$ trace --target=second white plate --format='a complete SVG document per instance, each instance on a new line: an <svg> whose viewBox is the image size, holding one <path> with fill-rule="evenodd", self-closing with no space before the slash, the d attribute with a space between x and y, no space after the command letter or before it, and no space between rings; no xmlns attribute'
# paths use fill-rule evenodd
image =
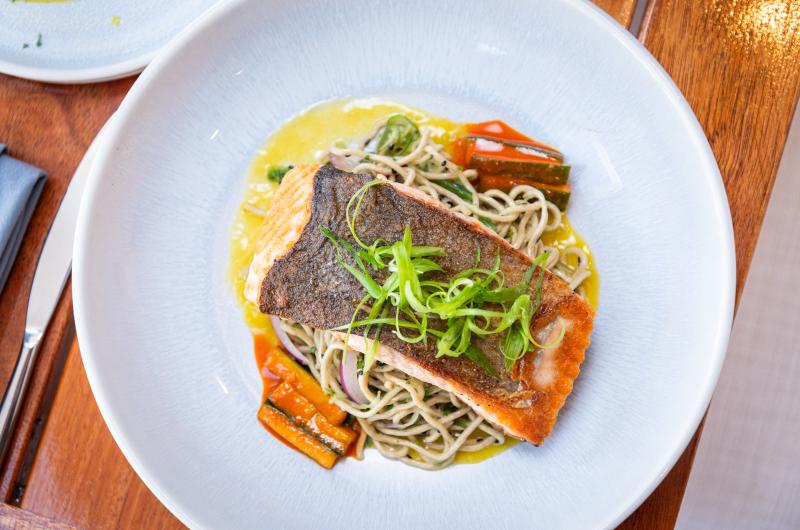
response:
<svg viewBox="0 0 800 530"><path fill-rule="evenodd" d="M178 32L213 4L217 0L182 0L178 2L166 2L159 0L106 0L99 2L91 0L12 1L2 0L0 7L0 72L28 79L58 83L96 82L122 77L139 71L145 67L159 49Z"/></svg>

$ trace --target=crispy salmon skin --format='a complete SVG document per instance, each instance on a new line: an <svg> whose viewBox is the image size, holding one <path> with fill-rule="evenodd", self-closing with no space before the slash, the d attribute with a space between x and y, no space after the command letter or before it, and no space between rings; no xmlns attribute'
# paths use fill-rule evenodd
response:
<svg viewBox="0 0 800 530"><path fill-rule="evenodd" d="M579 372L592 331L594 312L591 306L556 276L548 272L544 275L542 302L532 321L532 332L539 343L553 342L564 326L564 337L554 348L529 352L506 372L497 335L489 335L475 344L485 353L497 373L493 375L464 357L435 357L435 341L412 344L400 340L389 328L382 331L376 358L411 375L453 393L510 435L539 445L550 432ZM357 280L337 262L335 248L319 229L322 225L340 237L354 242L344 216L349 199L373 177L343 172L329 166L299 166L287 173L277 192L248 275L244 294L264 312L322 329L331 329L348 324L365 292ZM476 220L462 218L418 190L392 182L372 188L364 195L356 225L357 234L367 245L379 238L390 242L401 239L406 226L411 228L415 245L442 246L447 255L436 260L448 275L473 267L478 248L482 267L491 268L498 253L506 285L518 285L533 261ZM353 333L349 346L363 353L369 345L369 340Z"/></svg>

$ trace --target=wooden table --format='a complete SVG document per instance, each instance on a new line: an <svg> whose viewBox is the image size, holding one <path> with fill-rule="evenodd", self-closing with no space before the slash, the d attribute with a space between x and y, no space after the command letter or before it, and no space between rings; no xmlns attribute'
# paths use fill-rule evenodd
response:
<svg viewBox="0 0 800 530"><path fill-rule="evenodd" d="M800 3L789 0L649 0L638 37L671 75L688 100L705 131L717 159L728 194L734 226L737 261L737 301L741 293L800 90ZM71 315L71 289L67 286L43 345L10 454L0 471L0 526L7 528L176 528L182 526L151 494L128 465L103 422L89 388L74 337ZM134 79L84 86L54 86L25 81L0 75L0 136L15 156L49 171L50 176L5 291L0 296L0 382L9 379L21 340L26 302L38 252L69 181L87 147L129 89ZM672 471L644 504L622 526L628 528L673 528L697 447L698 432ZM630 26L636 0L596 0L597 4L625 26Z"/></svg>

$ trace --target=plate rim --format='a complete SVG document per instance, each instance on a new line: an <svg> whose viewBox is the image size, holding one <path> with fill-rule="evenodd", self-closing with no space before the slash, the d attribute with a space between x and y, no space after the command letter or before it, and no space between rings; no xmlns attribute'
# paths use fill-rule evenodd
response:
<svg viewBox="0 0 800 530"><path fill-rule="evenodd" d="M117 80L141 72L152 60L157 54L159 50L155 50L130 59L96 67L71 69L47 68L34 67L3 60L0 60L0 73L19 78L34 81L57 84L86 84Z"/></svg>
<svg viewBox="0 0 800 530"><path fill-rule="evenodd" d="M701 125L685 98L669 75L647 49L628 31L596 5L584 0L560 0L599 23L607 34L622 44L636 61L655 81L679 114L691 142L695 144L703 163L703 174L711 175L713 194L709 199L709 209L714 212L724 253L721 259L723 267L719 272L722 287L718 324L713 337L714 348L709 353L711 371L698 400L687 414L691 419L686 430L674 438L674 448L665 457L655 473L629 492L619 506L606 510L608 518L598 522L598 527L615 528L644 502L672 469L694 435L708 407L725 358L732 325L736 292L736 259L732 220L724 184L715 158ZM73 304L77 335L81 345L80 352L90 386L104 421L129 464L152 492L181 522L192 528L203 527L183 501L172 497L163 488L160 480L127 440L114 412L108 403L101 373L94 363L92 353L92 334L89 327L85 300L91 283L83 272L84 263L89 262L89 248L87 240L93 211L100 198L99 187L105 177L113 149L141 101L146 98L152 80L157 79L162 71L167 70L177 54L204 32L220 17L251 0L223 0L213 5L188 25L164 46L134 84L114 115L113 121L98 142L96 157L90 171L78 218L73 254Z"/></svg>

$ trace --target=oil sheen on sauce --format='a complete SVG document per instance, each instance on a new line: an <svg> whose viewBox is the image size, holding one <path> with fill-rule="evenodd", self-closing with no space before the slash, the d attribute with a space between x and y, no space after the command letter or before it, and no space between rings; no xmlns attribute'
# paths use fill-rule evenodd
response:
<svg viewBox="0 0 800 530"><path fill-rule="evenodd" d="M243 295L247 272L258 239L263 218L255 213L268 210L277 185L264 178L269 166L317 162L327 151L330 146L339 141L347 142L370 131L376 122L389 115L399 113L406 114L419 124L435 127L434 139L447 147L464 131L463 125L443 118L436 117L414 108L386 100L372 98L335 100L315 105L284 123L266 142L251 162L246 179L244 197L236 213L231 233L228 275L239 304L242 308L244 320L253 332L256 345L278 344L278 340L270 324L268 317L259 312L257 307L245 299ZM584 295L593 307L597 307L599 299L599 279L592 255L587 244L571 226L565 214L560 228L543 234L543 242L561 249L575 245L580 246L588 256L591 275L583 284ZM471 453L458 453L455 463L478 463L516 444L516 440L508 437L506 443ZM255 347L258 368L263 365L263 347ZM261 374L266 393L271 384L268 374Z"/></svg>

